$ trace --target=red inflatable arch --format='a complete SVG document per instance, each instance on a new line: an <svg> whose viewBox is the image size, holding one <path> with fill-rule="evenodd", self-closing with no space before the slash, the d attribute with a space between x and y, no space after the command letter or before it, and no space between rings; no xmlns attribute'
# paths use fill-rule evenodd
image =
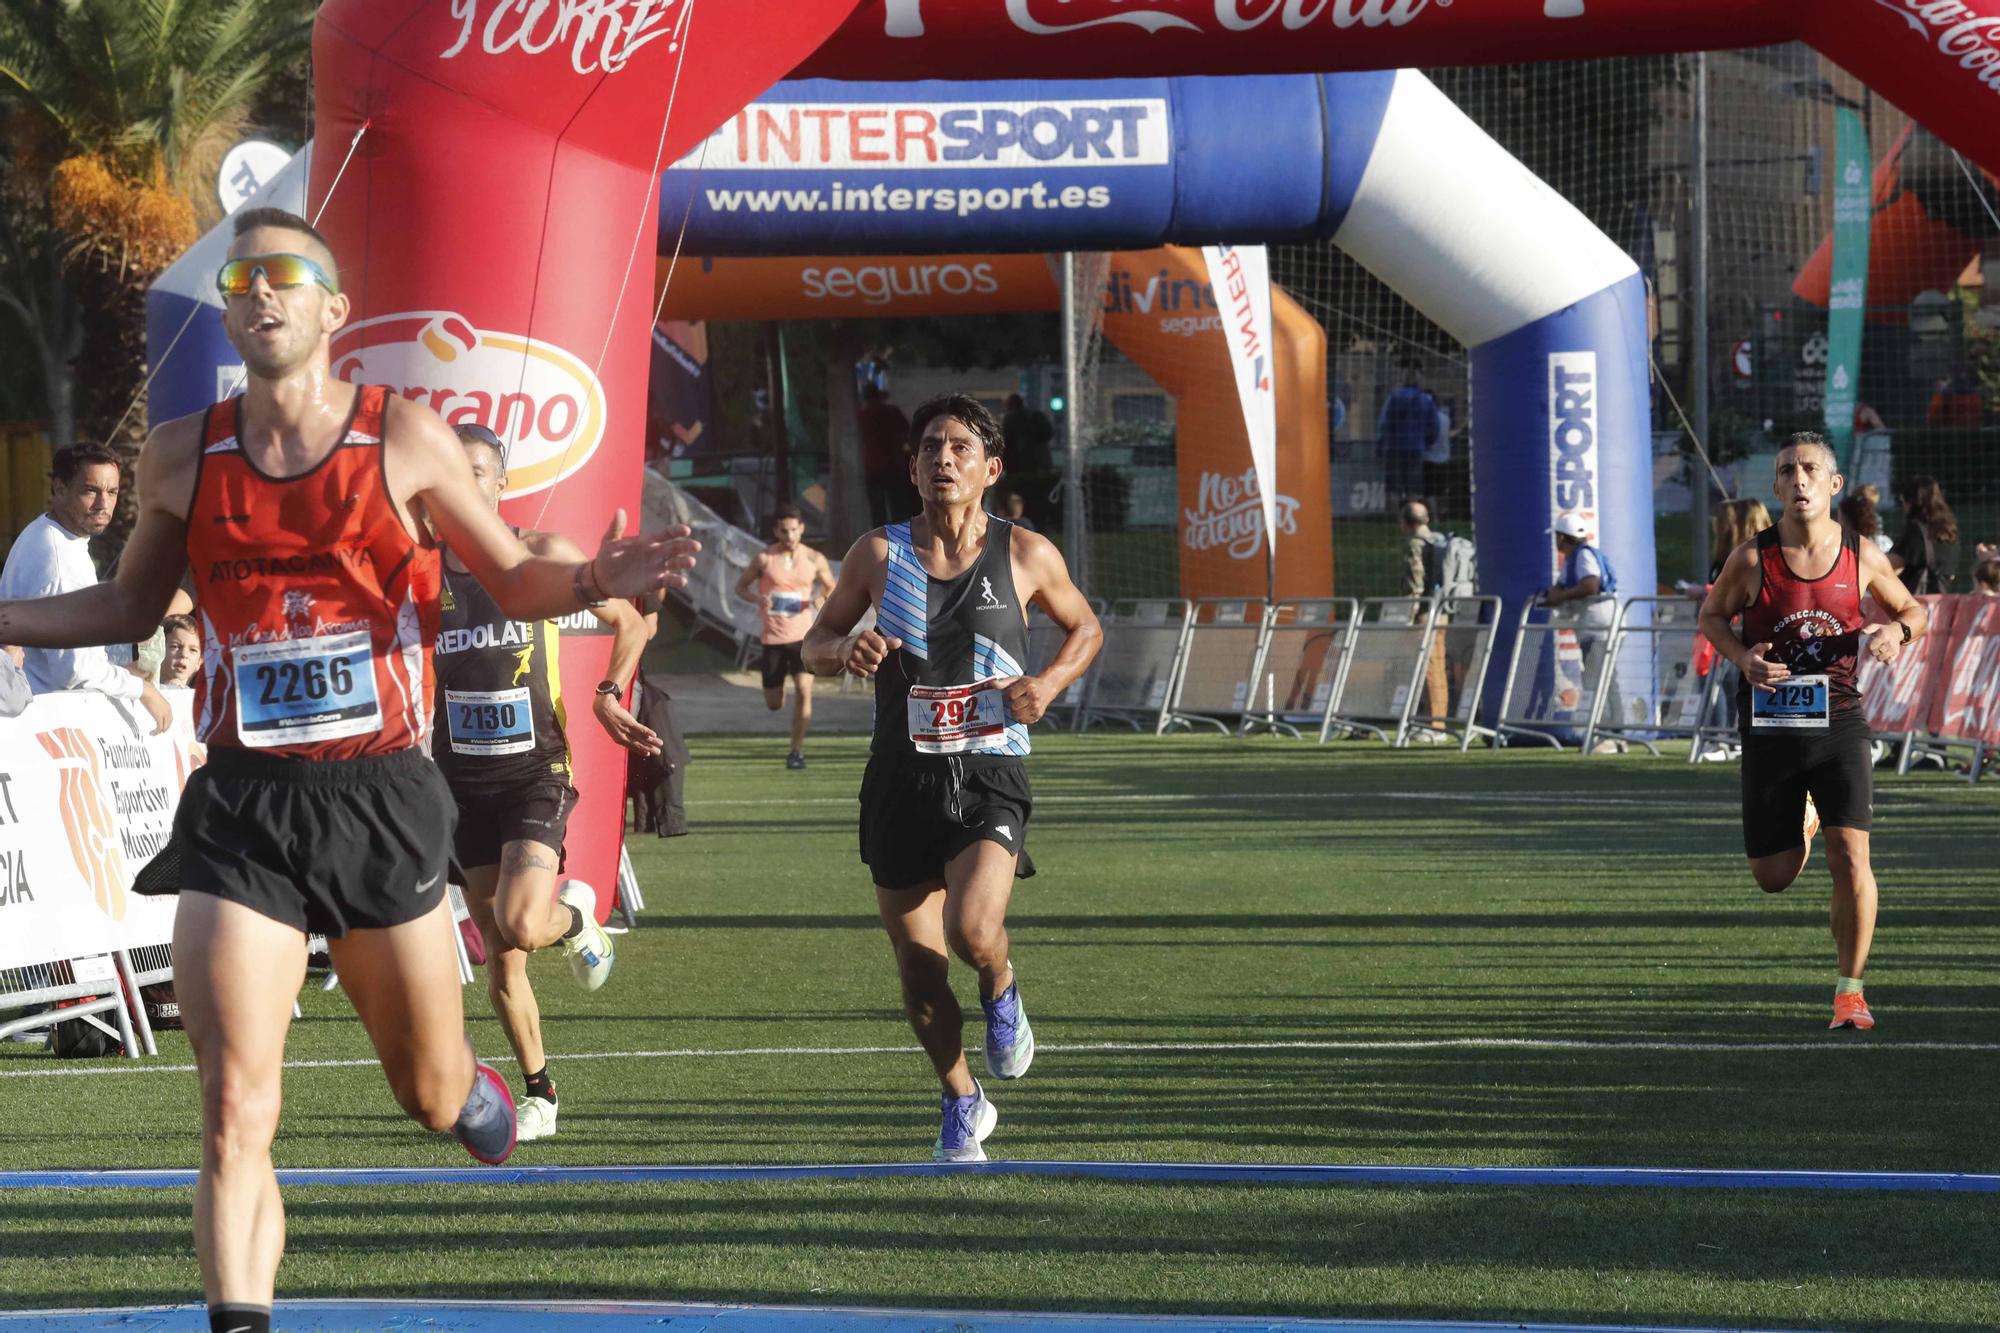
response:
<svg viewBox="0 0 2000 1333"><path fill-rule="evenodd" d="M1550 59L1741 47L1803 38L1986 168L2000 168L2000 0L326 0L315 34L316 142L309 197L341 258L356 313L334 344L337 373L392 385L457 421L482 419L513 442L511 521L563 529L592 546L615 507L635 508L643 435L659 172L771 83L794 72L852 79L1058 77L1301 72ZM593 726L572 729L583 801L572 828L571 873L604 890L615 880L623 758ZM571 681L594 682L603 671L608 640L565 636L564 669Z"/></svg>

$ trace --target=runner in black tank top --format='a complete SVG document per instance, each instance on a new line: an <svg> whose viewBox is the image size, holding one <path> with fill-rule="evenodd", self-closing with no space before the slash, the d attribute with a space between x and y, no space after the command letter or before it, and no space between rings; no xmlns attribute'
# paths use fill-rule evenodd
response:
<svg viewBox="0 0 2000 1333"><path fill-rule="evenodd" d="M1742 793L1744 845L1754 878L1766 892L1780 892L1795 880L1808 860L1813 833L1825 827L1833 886L1833 928L1840 969L1831 1027L1873 1027L1861 986L1873 933L1877 892L1870 864L1872 793L1870 734L1856 677L1859 652L1888 663L1928 626L1924 609L1909 596L1880 550L1842 527L1828 512L1841 483L1832 451L1817 433L1800 432L1778 454L1775 491L1784 508L1779 523L1736 549L1727 559L1701 610L1701 631L1744 674L1739 699L1743 740ZM1863 593L1892 618L1888 623L1864 624ZM1740 614L1741 637L1730 624Z"/></svg>
<svg viewBox="0 0 2000 1333"><path fill-rule="evenodd" d="M1004 1079L1022 1076L1033 1058L1034 1041L1015 982L1004 919L1014 879L1034 874L1023 844L1033 804L1025 767L1031 723L1086 669L1102 638L1096 619L1049 541L985 512L984 496L1001 475L1003 446L998 423L975 399L948 394L921 405L913 416L911 474L925 505L918 517L867 533L851 550L802 652L808 669L827 676L845 669L876 680L876 725L861 792L860 852L874 879L879 912L895 948L908 1016L943 1086L941 1126L933 1155L941 1160L984 1160L982 1144L998 1117L963 1056L961 1014L947 978L950 951L977 970L986 1022L985 1058L990 1075ZM1060 651L1039 674L1028 675L1026 609L1035 601L1068 636ZM875 628L853 632L872 606Z"/></svg>
<svg viewBox="0 0 2000 1333"><path fill-rule="evenodd" d="M525 1095L516 1108L520 1141L553 1135L557 1103L525 962L528 952L559 944L579 984L592 991L604 984L615 962L611 939L595 919L596 900L589 887L572 882L557 893L567 819L575 806L564 694L559 673L560 630L554 621L519 621L505 615L484 588L446 551L436 658L438 716L433 730L435 754L458 806L454 848L471 914L487 955L490 998L525 1079ZM597 719L620 744L645 755L659 752L661 740L626 713L621 696L647 640L646 624L629 602L611 601L591 611L615 636L609 675L592 698ZM496 509L506 484L504 450L489 430L472 424L456 428L481 492ZM557 535L522 530L518 535L531 551L562 556L571 545Z"/></svg>
<svg viewBox="0 0 2000 1333"><path fill-rule="evenodd" d="M439 715L434 731L437 762L455 789L513 789L571 781L571 764L558 671L560 629L555 621L519 622L506 616L477 580L447 559L444 571L439 632L435 651Z"/></svg>

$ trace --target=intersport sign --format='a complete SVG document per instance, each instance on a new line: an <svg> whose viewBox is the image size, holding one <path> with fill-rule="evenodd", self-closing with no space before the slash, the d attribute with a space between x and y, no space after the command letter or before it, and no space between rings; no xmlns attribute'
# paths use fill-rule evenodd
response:
<svg viewBox="0 0 2000 1333"><path fill-rule="evenodd" d="M546 489L579 470L595 453L604 436L606 415L603 388L591 368L567 350L517 334L478 328L453 311L411 311L367 319L336 332L331 346L334 375L349 382L387 385L391 391L430 406L452 426L476 422L494 431L508 446L508 496L514 497Z"/></svg>

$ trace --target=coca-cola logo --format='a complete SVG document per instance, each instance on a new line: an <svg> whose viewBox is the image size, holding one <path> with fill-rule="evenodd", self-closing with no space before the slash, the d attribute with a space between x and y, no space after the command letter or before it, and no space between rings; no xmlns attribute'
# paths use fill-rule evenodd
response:
<svg viewBox="0 0 2000 1333"><path fill-rule="evenodd" d="M428 404L451 425L474 423L486 426L507 443L508 496L518 496L548 488L581 468L595 452L604 436L606 409L601 385L591 368L564 349L520 335L479 329L454 312L420 311L386 315L358 322L336 333L332 345L334 374L348 382L383 384L406 397Z"/></svg>
<svg viewBox="0 0 2000 1333"><path fill-rule="evenodd" d="M1219 32L1243 32L1259 29L1274 19L1286 31L1327 24L1337 29L1405 25L1430 6L1432 0L1006 0L1006 15L1017 30L1034 35L1058 35L1112 25L1138 28L1150 34L1173 30L1201 33L1209 30L1186 11L1205 11ZM941 5L945 0L885 0L884 34L895 39L925 36L924 12L926 3ZM1448 7L1452 0L1435 0L1439 8Z"/></svg>
<svg viewBox="0 0 2000 1333"><path fill-rule="evenodd" d="M501 56L516 48L526 55L539 55L557 45L567 44L573 70L579 75L618 73L641 48L662 38L671 38L668 51L676 50L692 6L690 0L451 0L451 15L461 23L455 43L440 53L440 59L454 59L475 43L488 56Z"/></svg>
<svg viewBox="0 0 2000 1333"><path fill-rule="evenodd" d="M1910 29L1948 59L1954 59L1961 68L1976 74L1978 82L1992 91L2000 91L2000 46L1995 46L1995 32L2000 29L2000 16L1982 14L1961 0L1873 0L1905 22Z"/></svg>
<svg viewBox="0 0 2000 1333"><path fill-rule="evenodd" d="M1196 507L1184 510L1183 543L1190 550L1200 551L1222 548L1234 559L1249 559L1260 550L1264 535L1261 493L1254 469L1237 475L1204 471L1198 486ZM1280 494L1275 498L1276 524L1280 534L1296 534L1299 502L1296 498Z"/></svg>

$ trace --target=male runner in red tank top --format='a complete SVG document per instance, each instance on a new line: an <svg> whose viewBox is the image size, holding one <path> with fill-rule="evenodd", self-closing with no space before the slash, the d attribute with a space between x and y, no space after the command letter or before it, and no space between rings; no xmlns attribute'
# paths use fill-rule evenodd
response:
<svg viewBox="0 0 2000 1333"><path fill-rule="evenodd" d="M1745 677L1738 701L1743 735L1742 802L1745 848L1756 883L1768 894L1785 890L1805 866L1816 827L1825 827L1832 886L1831 921L1839 968L1831 1027L1869 1028L1875 1024L1861 989L1876 917L1877 891L1869 860L1872 795L1870 738L1856 679L1860 651L1888 663L1927 629L1927 617L1873 543L1861 542L1829 512L1843 482L1832 450L1816 432L1793 434L1777 456L1775 490L1783 510L1778 524L1732 551L1701 608L1700 630ZM1893 620L1865 625L1861 600L1866 592ZM1730 622L1741 614L1741 638Z"/></svg>
<svg viewBox="0 0 2000 1333"><path fill-rule="evenodd" d="M500 1076L476 1061L467 1041L444 882L454 803L425 750L433 709L431 653L439 615L440 558L424 518L511 616L531 621L679 582L697 547L682 528L624 540L622 511L592 561L534 555L483 500L456 436L429 408L331 375L328 338L349 316L331 251L306 221L274 209L238 213L230 258L219 275L226 331L248 369L245 395L155 429L137 464L140 513L115 579L67 596L0 604L0 641L53 647L138 639L157 625L185 570L191 570L206 650L195 705L210 761L190 779L175 820L182 884L175 929L176 988L201 1075L203 1136L194 1230L212 1328L266 1333L285 1227L270 1151L279 1115L283 1053L293 999L303 979L308 931L321 932L400 1105L426 1128L452 1132L478 1159L499 1162L514 1146L514 1106Z"/></svg>

